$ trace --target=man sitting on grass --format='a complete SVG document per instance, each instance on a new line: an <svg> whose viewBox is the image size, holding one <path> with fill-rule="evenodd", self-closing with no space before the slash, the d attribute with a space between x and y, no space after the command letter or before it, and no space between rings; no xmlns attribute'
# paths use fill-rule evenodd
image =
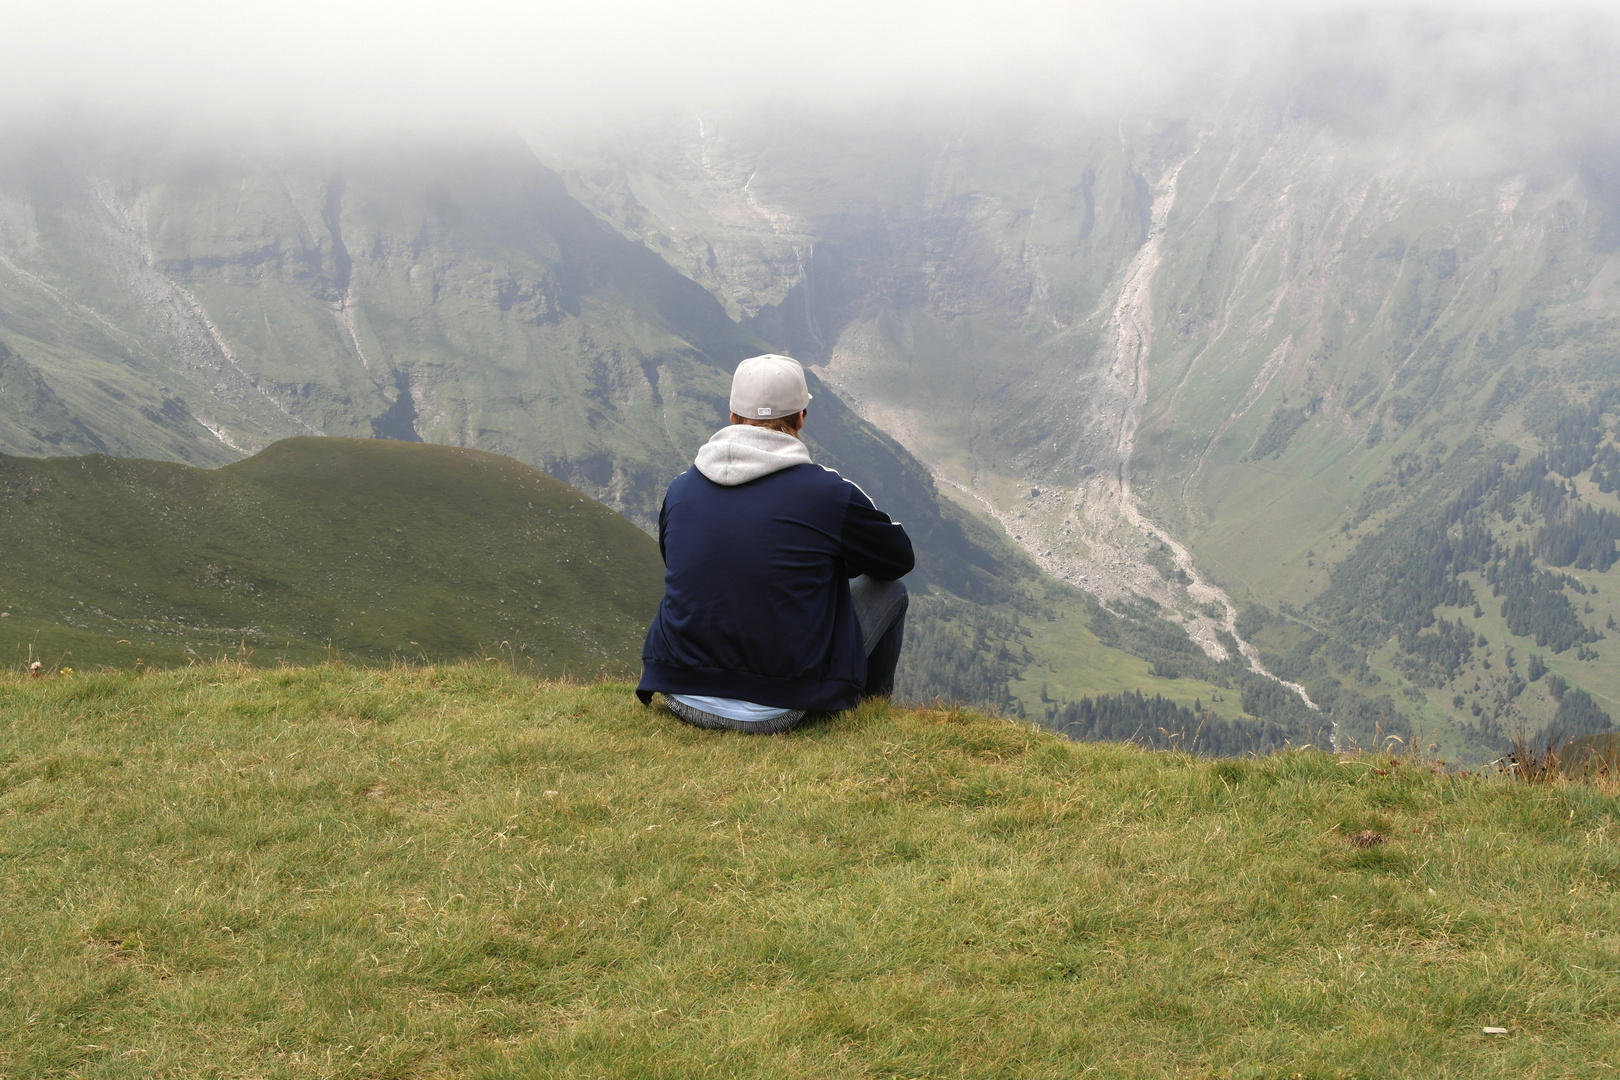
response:
<svg viewBox="0 0 1620 1080"><path fill-rule="evenodd" d="M904 632L907 591L899 579L915 565L911 543L903 528L879 510L859 487L813 462L800 437L810 397L800 363L783 356L765 355L742 361L735 373L730 397L731 425L716 433L698 452L694 466L671 482L660 514L659 540L666 567L666 593L646 637L638 696L647 705L656 691L678 717L697 726L770 733L791 729L809 712L851 708L864 695L890 696Z"/></svg>

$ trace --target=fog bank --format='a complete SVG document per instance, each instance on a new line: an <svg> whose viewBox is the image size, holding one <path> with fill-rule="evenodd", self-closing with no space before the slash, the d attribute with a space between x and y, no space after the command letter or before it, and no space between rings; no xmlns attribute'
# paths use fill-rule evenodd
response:
<svg viewBox="0 0 1620 1080"><path fill-rule="evenodd" d="M901 101L1041 98L1094 107L1147 102L1239 76L1252 65L1301 58L1328 74L1320 84L1324 105L1395 94L1434 103L1571 92L1555 75L1586 68L1591 58L1567 53L1608 37L1616 6L1486 3L1403 6L1339 3L1060 2L1049 0L776 3L710 0L678 5L631 0L565 4L475 0L454 4L417 0L284 0L278 3L159 0L138 4L85 0L47 5L10 1L2 6L8 47L0 83L11 117L63 110L231 125L282 124L300 128L499 128L515 123L589 127L661 111L777 101L844 109ZM1593 92L1575 79L1576 108L1587 108Z"/></svg>

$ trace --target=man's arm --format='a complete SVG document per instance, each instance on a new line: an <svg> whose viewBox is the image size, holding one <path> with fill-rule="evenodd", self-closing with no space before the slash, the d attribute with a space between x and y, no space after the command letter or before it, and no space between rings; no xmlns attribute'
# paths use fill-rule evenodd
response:
<svg viewBox="0 0 1620 1080"><path fill-rule="evenodd" d="M658 543L662 560L667 568L666 533L668 492L661 503L658 525Z"/></svg>
<svg viewBox="0 0 1620 1080"><path fill-rule="evenodd" d="M851 484L851 497L847 508L841 536L842 557L851 577L865 574L879 580L896 580L913 570L915 560L911 541L902 526L877 509L858 486Z"/></svg>

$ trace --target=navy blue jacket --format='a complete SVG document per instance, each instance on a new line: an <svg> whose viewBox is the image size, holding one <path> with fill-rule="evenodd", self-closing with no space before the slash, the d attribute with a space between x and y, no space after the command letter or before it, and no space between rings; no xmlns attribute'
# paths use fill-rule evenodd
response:
<svg viewBox="0 0 1620 1080"><path fill-rule="evenodd" d="M645 704L654 692L729 697L777 708L838 711L857 704L866 678L866 659L847 580L863 573L882 580L896 580L914 567L912 545L903 528L877 509L861 489L825 467L804 462L735 486L718 485L693 467L670 483L659 518L659 540L666 567L666 594L648 632L643 652L644 670L637 693Z"/></svg>

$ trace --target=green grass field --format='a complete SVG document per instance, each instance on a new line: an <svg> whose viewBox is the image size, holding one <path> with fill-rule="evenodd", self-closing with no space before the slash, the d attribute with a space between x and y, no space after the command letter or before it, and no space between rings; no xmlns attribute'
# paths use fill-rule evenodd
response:
<svg viewBox="0 0 1620 1080"><path fill-rule="evenodd" d="M1082 604L1054 604L1051 619L1032 619L1028 647L1034 661L1009 686L1022 703L1029 715L1040 716L1042 687L1051 700L1068 700L1133 691L1160 695L1188 708L1198 704L1228 719L1242 718L1238 691L1195 678L1162 678L1153 675L1151 662L1103 644L1089 626L1089 612Z"/></svg>
<svg viewBox="0 0 1620 1080"><path fill-rule="evenodd" d="M1564 1077L1605 1075L1620 1060L1617 802L1598 788L1434 774L1417 763L1302 752L1216 764L1110 745L1074 745L1030 728L966 712L904 710L876 704L774 739L702 732L636 703L625 685L546 683L488 664L406 669L204 667L0 681L0 1077Z"/></svg>
<svg viewBox="0 0 1620 1080"><path fill-rule="evenodd" d="M645 629L661 597L663 569L655 541L622 517L560 481L511 459L469 449L370 439L296 438L214 471L158 461L104 457L29 459L0 455L0 546L10 555L10 572L0 578L0 655L13 663L38 658L48 665L162 666L242 654L258 663L305 662L335 654L369 662L457 660L500 652L521 656L543 674L636 670Z"/></svg>

